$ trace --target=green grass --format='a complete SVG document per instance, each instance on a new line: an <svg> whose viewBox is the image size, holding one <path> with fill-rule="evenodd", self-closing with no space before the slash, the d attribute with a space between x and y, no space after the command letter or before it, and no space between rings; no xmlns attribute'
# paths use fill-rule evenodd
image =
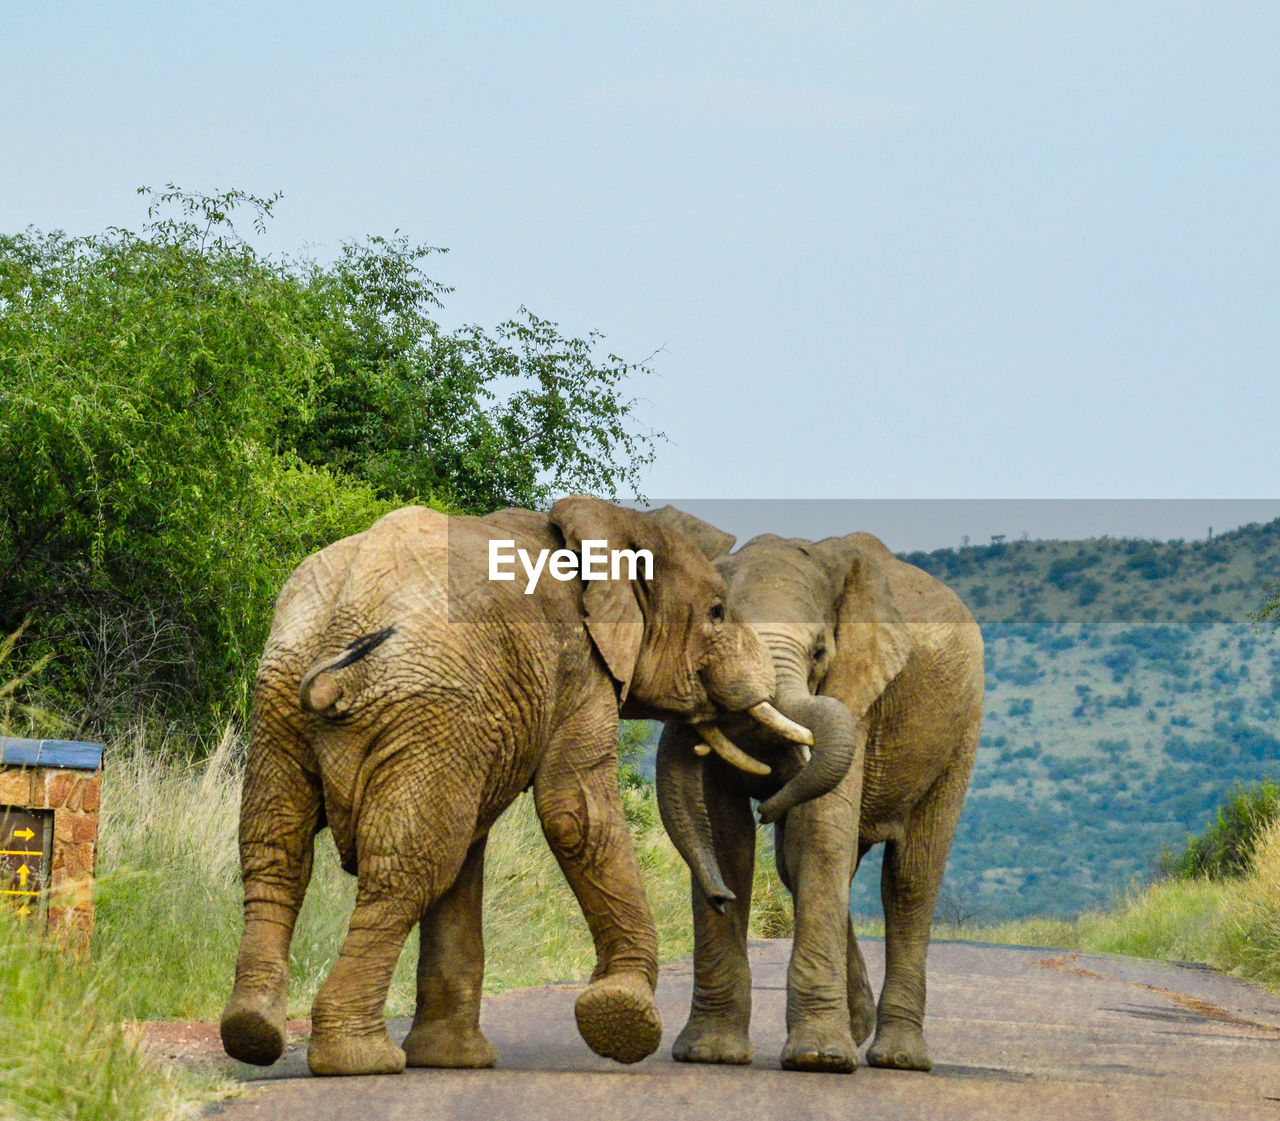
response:
<svg viewBox="0 0 1280 1121"><path fill-rule="evenodd" d="M192 1103L221 1095L229 1087L226 1077L175 1070L150 1061L124 1024L127 1015L114 985L117 972L110 957L100 955L90 961L38 936L6 910L0 909L0 1034L0 1115L7 1121L155 1121L193 1116Z"/></svg>

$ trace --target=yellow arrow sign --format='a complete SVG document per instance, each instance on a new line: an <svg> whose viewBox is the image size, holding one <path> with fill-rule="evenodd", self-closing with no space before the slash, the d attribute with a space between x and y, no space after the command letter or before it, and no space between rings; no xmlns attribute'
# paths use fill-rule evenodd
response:
<svg viewBox="0 0 1280 1121"><path fill-rule="evenodd" d="M12 836L30 841L35 836L34 832L29 828L19 831L15 831Z"/></svg>
<svg viewBox="0 0 1280 1121"><path fill-rule="evenodd" d="M24 862L17 870L19 881L19 885L22 889L26 887L30 874L30 869Z"/></svg>

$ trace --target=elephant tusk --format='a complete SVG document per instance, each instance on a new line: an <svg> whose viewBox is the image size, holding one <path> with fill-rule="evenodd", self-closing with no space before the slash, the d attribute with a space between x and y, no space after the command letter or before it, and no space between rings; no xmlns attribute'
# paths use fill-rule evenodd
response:
<svg viewBox="0 0 1280 1121"><path fill-rule="evenodd" d="M762 701L747 710L750 715L765 727L786 739L805 746L811 746L814 742L812 732L803 726L787 718L767 702Z"/></svg>
<svg viewBox="0 0 1280 1121"><path fill-rule="evenodd" d="M757 760L732 743L716 724L710 722L696 724L696 730L706 744L727 762L751 774L766 775L771 773L771 767Z"/></svg>
<svg viewBox="0 0 1280 1121"><path fill-rule="evenodd" d="M694 745L695 754L701 757L708 755L712 749L707 743L700 741Z"/></svg>

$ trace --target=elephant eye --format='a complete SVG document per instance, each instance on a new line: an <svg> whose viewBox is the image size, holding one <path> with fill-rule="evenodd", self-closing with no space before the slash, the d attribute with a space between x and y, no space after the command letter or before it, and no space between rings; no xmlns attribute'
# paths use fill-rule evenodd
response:
<svg viewBox="0 0 1280 1121"><path fill-rule="evenodd" d="M718 625L724 622L725 616L725 608L723 603L717 602L710 608L710 618L713 623Z"/></svg>

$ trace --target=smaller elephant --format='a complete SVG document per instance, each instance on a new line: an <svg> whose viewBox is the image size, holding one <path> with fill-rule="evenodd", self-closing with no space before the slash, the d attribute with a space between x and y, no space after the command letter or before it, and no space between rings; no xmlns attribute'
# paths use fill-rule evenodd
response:
<svg viewBox="0 0 1280 1121"><path fill-rule="evenodd" d="M780 798L777 790L802 763L802 748L740 722L721 722L738 753L709 756L686 727L668 723L658 747L658 793L663 822L692 871L695 980L691 1014L672 1051L678 1062L748 1063L751 986L746 948L755 834L749 799L759 799L761 821L774 822L778 873L794 899L795 935L787 982L787 1041L780 1061L788 1069L847 1072L856 1068L858 1043L876 1030L867 1058L872 1066L925 1070L931 1067L923 1034L926 956L934 907L980 737L984 678L983 645L979 627L957 596L937 579L895 558L879 540L865 533L817 541L760 536L729 556L733 539L713 529L684 525L725 578L734 606L770 649L776 672L775 705L783 715L809 728L829 759L852 761L830 793L795 806ZM870 846L885 844L881 891L885 914L886 973L877 1008L849 915L849 882Z"/></svg>
<svg viewBox="0 0 1280 1121"><path fill-rule="evenodd" d="M690 543L645 515L587 497L570 497L545 514L509 509L481 518L451 517L418 506L402 509L303 561L282 590L257 677L239 825L245 925L232 994L220 1023L224 1047L235 1058L266 1066L283 1051L289 943L310 875L315 834L328 823L345 869L357 876L357 897L342 952L314 1001L308 1063L316 1074L394 1073L406 1066L488 1066L497 1055L478 1027L482 978L481 899L486 838L496 819L521 791L531 788L544 832L582 908L596 945L597 966L576 1007L579 1030L595 1052L625 1062L637 1061L658 1047L662 1027L655 1002L656 936L615 784L618 714L705 724L746 711L802 739L807 735L772 710L773 664L758 637L731 611L722 578ZM417 1010L403 1050L389 1038L383 1016L388 985L402 945L415 923L420 926ZM520 553L548 563L540 580L514 578L494 562ZM602 544L629 559L603 577L581 571Z"/></svg>

